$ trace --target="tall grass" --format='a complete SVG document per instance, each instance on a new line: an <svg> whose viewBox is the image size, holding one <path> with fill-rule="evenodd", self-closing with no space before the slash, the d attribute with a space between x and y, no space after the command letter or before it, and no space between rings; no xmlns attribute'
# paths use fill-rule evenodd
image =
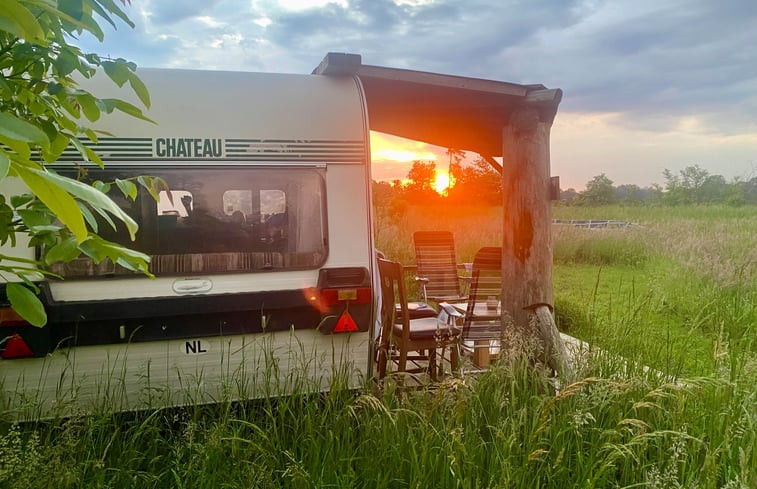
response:
<svg viewBox="0 0 757 489"><path fill-rule="evenodd" d="M757 357L754 338L757 321L755 271L743 241L757 231L757 217L734 210L692 209L676 209L666 217L664 210L608 208L594 215L560 216L638 220L643 227L622 231L567 231L555 238L555 291L557 316L561 329L590 342L575 358L576 377L556 385L549 373L532 364L527 351L505 355L485 373L453 376L429 388L406 389L397 377L355 391L346 389L344 375L337 373L327 394L314 394L306 387L292 395L237 402L222 398L217 403L119 414L101 414L18 424L0 423L0 487L134 487L389 488L414 487L465 488L712 488L743 489L757 487ZM421 209L409 209L400 223L379 221L378 247L403 263L412 263L411 232L417 229L451 229L456 235L459 261L468 261L479 246L498 244L500 217L495 209L441 218ZM719 229L715 239L688 233L686 229ZM275 371L259 377L276 383ZM736 266L709 266L722 262L741 263Z"/></svg>
<svg viewBox="0 0 757 489"><path fill-rule="evenodd" d="M458 263L472 262L475 254L481 246L496 246L501 243L502 214L500 209L495 207L461 206L440 208L436 207L413 206L405 209L399 214L380 208L376 210L375 225L377 248L383 252L391 259L410 266L415 262L412 238L413 232L424 230L447 230L452 232L455 238Z"/></svg>
<svg viewBox="0 0 757 489"><path fill-rule="evenodd" d="M250 402L216 404L106 416L102 415L3 427L0 439L0 485L4 487L188 487L197 488L242 487L280 488L339 487L391 488L402 487L478 488L483 487L651 487L754 488L757 463L757 414L754 409L757 366L753 363L740 365L733 376L712 376L671 381L652 372L617 368L616 357L597 352L584 356L578 381L555 391L546 372L532 366L525 356L514 356L480 375L449 379L432 389L404 390L390 380L376 388L355 392L337 387L323 395L302 394Z"/></svg>
<svg viewBox="0 0 757 489"><path fill-rule="evenodd" d="M757 344L754 340L757 315L757 212L723 207L655 208L611 208L587 210L589 219L603 214L606 218L633 220L620 212L627 211L634 218L642 218L634 228L595 230L560 227L555 231L555 291L557 319L562 328L593 343L610 347L619 337L636 345L635 352L651 364L672 369L676 375L706 372L712 367L722 342L727 340L732 346L752 352L757 351ZM556 209L564 219L584 217L575 209Z"/></svg>

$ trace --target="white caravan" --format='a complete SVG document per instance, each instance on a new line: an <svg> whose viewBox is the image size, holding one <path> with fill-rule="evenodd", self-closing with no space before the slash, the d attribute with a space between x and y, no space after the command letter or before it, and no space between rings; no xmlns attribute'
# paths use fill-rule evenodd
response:
<svg viewBox="0 0 757 489"><path fill-rule="evenodd" d="M156 124L116 115L104 117L97 127L114 135L89 146L105 160L105 170L88 166L86 180L107 182L142 175L160 176L170 185L171 199L164 190L158 203L143 188L134 202L112 192L112 196L140 226L136 241L130 242L125 228L114 232L104 222L99 228L102 236L150 255L153 280L106 261L97 265L85 257L54 268L65 280L51 279L41 285L50 323L42 329L11 320L2 322L0 334L5 340L0 367L3 407L26 410L21 416L69 411L106 401L105 408L124 409L167 403L218 399L227 394L255 396L264 376L275 371L277 388L328 388L334 371L341 371L353 386L364 380L370 371L370 329L373 311L372 233L370 199L369 132L358 78L297 75L145 69L138 72L150 91L153 104L147 114ZM73 149L55 167L61 174L71 170L80 157ZM18 193L18 182L4 181L3 194ZM13 251L34 259L34 249L20 247ZM102 87L87 86L92 92L104 97ZM129 99L126 89L114 95Z"/></svg>
<svg viewBox="0 0 757 489"><path fill-rule="evenodd" d="M113 193L114 199L141 225L135 242L130 243L125 229L111 232L106 224L98 226L102 235L150 255L153 280L109 263L95 264L85 257L53 269L65 279L50 279L40 284L50 322L43 329L26 325L0 300L0 413L26 418L100 409L117 410L328 389L335 380L354 388L371 376L377 282L373 249L369 129L446 147L476 152L495 166L504 152L504 127L524 126L535 114L540 128L552 124L562 93L560 89L364 65L359 55L329 53L311 75L298 75L143 69L138 73L151 92L152 106L147 113L156 125L120 115L105 116L97 128L112 133L91 146L106 163L104 170L88 166L85 179L107 181L142 175L162 176L171 188L156 201L144 192L132 201ZM529 180L524 189L541 203L549 199L548 147L537 153L548 158L530 166L511 163L513 180ZM116 96L138 103L128 90L118 90L88 85L98 97ZM55 169L74 173L79 154L69 151ZM14 195L23 190L18 181L0 180L2 195ZM36 250L20 246L0 252L34 258ZM528 212L514 227L532 223ZM514 186L506 194L521 199ZM528 108L529 120L523 119L520 108ZM549 249L549 239L534 242ZM531 250L529 241L516 250Z"/></svg>

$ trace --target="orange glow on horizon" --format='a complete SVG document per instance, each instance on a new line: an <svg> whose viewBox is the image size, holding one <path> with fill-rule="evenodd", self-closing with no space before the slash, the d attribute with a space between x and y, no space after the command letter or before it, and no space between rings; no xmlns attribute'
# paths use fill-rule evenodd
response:
<svg viewBox="0 0 757 489"><path fill-rule="evenodd" d="M424 143L419 142L375 132L371 131L370 138L372 160L377 161L385 160L406 163L418 160L425 161L437 159L437 155Z"/></svg>
<svg viewBox="0 0 757 489"><path fill-rule="evenodd" d="M373 168L373 178L378 181L394 182L398 181L405 185L411 181L405 178L411 168L413 162L418 161L425 163L434 163L436 172L434 179L431 183L431 187L440 195L446 195L449 188L455 186L455 181L449 174L447 168L450 159L447 149L421 142L377 132L371 131L370 135L371 157Z"/></svg>

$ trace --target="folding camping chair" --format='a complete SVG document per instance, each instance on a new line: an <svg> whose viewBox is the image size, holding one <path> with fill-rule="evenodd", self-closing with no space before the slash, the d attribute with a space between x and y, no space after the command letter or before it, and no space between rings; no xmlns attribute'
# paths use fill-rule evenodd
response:
<svg viewBox="0 0 757 489"><path fill-rule="evenodd" d="M462 335L461 339L463 348L473 350L475 363L480 366L487 366L489 359L489 351L492 346L500 346L503 339L504 331L501 315L501 291L502 287L501 260L502 249L498 247L483 247L476 253L473 264L470 288L467 303L463 304L440 304L443 311L448 315L456 318L458 323L462 322Z"/></svg>
<svg viewBox="0 0 757 489"><path fill-rule="evenodd" d="M458 275L454 239L452 233L448 231L418 231L413 234L417 271L416 279L419 283L420 298L425 301L444 302L462 302L466 300L467 296L461 284L466 278Z"/></svg>

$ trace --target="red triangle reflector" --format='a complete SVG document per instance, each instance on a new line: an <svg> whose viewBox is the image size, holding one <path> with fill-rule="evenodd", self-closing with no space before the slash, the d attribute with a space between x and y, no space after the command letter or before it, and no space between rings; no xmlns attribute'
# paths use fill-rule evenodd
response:
<svg viewBox="0 0 757 489"><path fill-rule="evenodd" d="M333 330L333 333L337 333L357 331L359 330L354 320L346 309L337 322L336 326Z"/></svg>
<svg viewBox="0 0 757 489"><path fill-rule="evenodd" d="M32 357L33 353L21 336L17 334L13 334L6 342L4 351L0 355L4 359L17 358Z"/></svg>

